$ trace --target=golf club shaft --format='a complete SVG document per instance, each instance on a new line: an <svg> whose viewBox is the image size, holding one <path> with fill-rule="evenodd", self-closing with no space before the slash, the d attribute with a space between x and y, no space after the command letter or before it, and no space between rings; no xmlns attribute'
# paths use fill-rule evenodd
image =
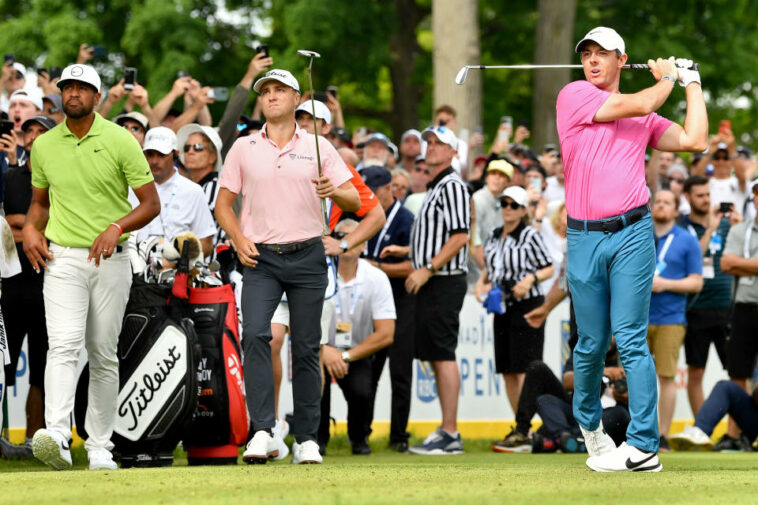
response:
<svg viewBox="0 0 758 505"><path fill-rule="evenodd" d="M472 65L466 66L470 69L520 69L524 70L537 69L545 69L580 68L584 67L580 64L520 64L518 65ZM649 64L639 64L635 63L625 65L621 68L627 69L640 70L649 70ZM699 64L696 63L689 69L699 71Z"/></svg>
<svg viewBox="0 0 758 505"><path fill-rule="evenodd" d="M313 56L311 56L308 69L308 73L310 93L310 97L312 109L312 115L316 148L316 154L319 179L323 175L320 157L320 152L318 138L318 128L315 107L314 90L312 82L312 70ZM330 233L328 215L327 216L326 200L322 197L320 201L322 214L323 230L323 235L329 235Z"/></svg>

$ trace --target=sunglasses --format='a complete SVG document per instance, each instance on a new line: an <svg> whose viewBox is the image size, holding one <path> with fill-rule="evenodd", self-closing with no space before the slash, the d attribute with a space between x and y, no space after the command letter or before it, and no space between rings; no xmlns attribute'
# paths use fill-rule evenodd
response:
<svg viewBox="0 0 758 505"><path fill-rule="evenodd" d="M15 75L15 79L18 80L25 79L24 75L22 73L18 72Z"/></svg>
<svg viewBox="0 0 758 505"><path fill-rule="evenodd" d="M183 149L185 153L189 152L191 148L195 150L195 151L200 152L204 151L207 148L203 145L205 144L198 143L196 144L186 144Z"/></svg>
<svg viewBox="0 0 758 505"><path fill-rule="evenodd" d="M717 161L724 161L729 160L729 157L727 156L714 156L713 155L712 160Z"/></svg>
<svg viewBox="0 0 758 505"><path fill-rule="evenodd" d="M518 202L513 201L509 201L505 198L504 197L499 199L501 207L504 208L510 207L511 209L516 210L520 208L522 206L517 203Z"/></svg>
<svg viewBox="0 0 758 505"><path fill-rule="evenodd" d="M143 130L140 127L136 126L126 126L125 124L124 128L133 133L142 133Z"/></svg>
<svg viewBox="0 0 758 505"><path fill-rule="evenodd" d="M415 168L414 171L417 172L421 172L427 175L429 175L429 171L425 169L421 168Z"/></svg>
<svg viewBox="0 0 758 505"><path fill-rule="evenodd" d="M46 113L49 115L57 114L61 110L56 107L51 107L47 109L46 108Z"/></svg>
<svg viewBox="0 0 758 505"><path fill-rule="evenodd" d="M342 240L344 238L349 234L345 232L334 232L330 235L334 238L338 240Z"/></svg>
<svg viewBox="0 0 758 505"><path fill-rule="evenodd" d="M671 182L676 182L682 184L686 181L685 180L684 178L672 177L668 177L668 181Z"/></svg>

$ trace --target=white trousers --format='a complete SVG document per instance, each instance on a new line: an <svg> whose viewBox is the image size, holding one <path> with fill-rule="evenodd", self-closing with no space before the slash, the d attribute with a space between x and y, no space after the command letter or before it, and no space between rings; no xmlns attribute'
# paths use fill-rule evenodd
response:
<svg viewBox="0 0 758 505"><path fill-rule="evenodd" d="M100 266L96 267L94 261L86 262L90 250L83 248L68 248L51 243L50 250L53 256L45 273L43 290L49 343L45 373L45 418L47 429L57 431L67 439L71 437L70 416L73 410L77 379L77 367L81 349L86 348L88 356L90 377L85 425L88 437L84 447L88 450L95 448L112 448L111 438L115 423L119 383L117 351L117 344L131 284L130 260L126 252L115 253L111 258L100 261Z"/></svg>

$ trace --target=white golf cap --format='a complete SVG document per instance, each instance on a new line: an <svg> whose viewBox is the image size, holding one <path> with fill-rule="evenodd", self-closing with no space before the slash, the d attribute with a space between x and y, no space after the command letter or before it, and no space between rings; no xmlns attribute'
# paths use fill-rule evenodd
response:
<svg viewBox="0 0 758 505"><path fill-rule="evenodd" d="M136 122L141 125L144 131L147 131L149 128L149 121L147 117L143 114L136 111L132 111L127 113L118 115L113 121L122 127L127 120L131 120Z"/></svg>
<svg viewBox="0 0 758 505"><path fill-rule="evenodd" d="M316 118L324 120L326 124L331 124L331 113L328 108L324 103L319 100L314 100L315 112ZM301 104L296 108L295 113L297 116L298 111L302 111L312 116L313 110L311 100L307 100Z"/></svg>
<svg viewBox="0 0 758 505"><path fill-rule="evenodd" d="M622 54L626 53L625 48L625 44L622 38L614 29L602 26L594 28L587 33L583 39L578 42L575 48L575 52L579 53L584 42L589 41L595 42L605 49L610 51L615 50L619 50Z"/></svg>
<svg viewBox="0 0 758 505"><path fill-rule="evenodd" d="M405 139L411 136L417 138L420 142L422 141L421 132L415 129L409 129L404 132L401 136L401 140L400 141L401 143L405 141Z"/></svg>
<svg viewBox="0 0 758 505"><path fill-rule="evenodd" d="M195 133L200 133L206 136L213 144L216 150L217 156L214 168L216 172L220 173L222 169L222 165L221 152L223 144L221 139L215 129L209 126L202 126L195 123L184 125L177 133L177 145L181 162L184 164L185 160L184 152L183 148L186 144L189 137Z"/></svg>
<svg viewBox="0 0 758 505"><path fill-rule="evenodd" d="M521 206L525 208L528 202L528 197L527 193L525 189L519 186L511 186L506 188L501 195L501 197L508 197Z"/></svg>
<svg viewBox="0 0 758 505"><path fill-rule="evenodd" d="M56 83L60 90L67 81L79 81L93 86L97 92L100 92L101 86L101 79L94 67L82 64L76 64L67 66L63 69L60 80Z"/></svg>
<svg viewBox="0 0 758 505"><path fill-rule="evenodd" d="M177 149L177 135L169 128L161 126L149 129L145 137L143 151L154 150L166 155Z"/></svg>
<svg viewBox="0 0 758 505"><path fill-rule="evenodd" d="M254 83L253 89L256 93L260 93L261 86L267 82L274 80L282 83L294 89L299 94L300 90L298 82L295 78L289 71L281 69L271 69Z"/></svg>
<svg viewBox="0 0 758 505"><path fill-rule="evenodd" d="M429 136L434 135L439 141L448 145L457 152L458 140L453 131L445 126L433 126L426 129L422 132L422 139L428 142Z"/></svg>
<svg viewBox="0 0 758 505"><path fill-rule="evenodd" d="M21 89L14 91L11 95L9 101L9 105L15 101L25 101L30 103L34 105L38 110L42 110L44 106L42 99L42 94L38 90L30 88L31 89Z"/></svg>
<svg viewBox="0 0 758 505"><path fill-rule="evenodd" d="M12 67L18 72L20 72L23 76L25 80L26 77L26 72L27 74L26 68L24 65L18 62L13 62Z"/></svg>

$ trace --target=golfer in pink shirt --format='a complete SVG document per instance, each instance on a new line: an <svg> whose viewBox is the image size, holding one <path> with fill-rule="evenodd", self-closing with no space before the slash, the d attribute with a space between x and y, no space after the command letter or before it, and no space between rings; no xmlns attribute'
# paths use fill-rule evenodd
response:
<svg viewBox="0 0 758 505"><path fill-rule="evenodd" d="M648 146L664 151L703 151L707 146L707 115L698 72L690 69L693 61L673 58L647 61L656 84L634 94L619 93L620 73L627 59L623 40L614 29L599 27L590 31L576 46L576 52L580 54L586 80L571 82L562 89L557 98L557 125L564 163L568 228L568 279L577 321L579 340L574 351L574 415L582 430L589 455L587 466L596 471L660 471L662 467L657 455L659 440L655 366L646 343L649 305L656 256L645 176L644 155ZM627 441L617 448L602 426L600 395L604 356L610 345L611 333L615 337L628 383L631 420L627 432ZM668 98L677 82L685 89L687 108L684 128L654 113Z"/></svg>
<svg viewBox="0 0 758 505"><path fill-rule="evenodd" d="M295 436L293 463L321 463L316 437L320 418L321 376L318 357L321 327L320 321L327 282L327 267L322 239L323 227L319 198L328 198L345 211L357 211L360 205L358 192L349 181L353 176L327 139L318 138L323 175L319 177L316 153L316 138L297 126L294 113L301 97L297 80L286 70L275 69L269 71L254 84L267 121L258 133L238 139L227 154L220 179L215 212L219 224L233 240L240 262L245 265L242 295L244 367L247 403L255 433L244 452L243 461L250 463L264 463L279 452L270 432L275 424L274 391L270 344L272 314L286 292L291 316L294 416L290 432ZM231 207L238 194L242 194L242 209L238 220Z"/></svg>

